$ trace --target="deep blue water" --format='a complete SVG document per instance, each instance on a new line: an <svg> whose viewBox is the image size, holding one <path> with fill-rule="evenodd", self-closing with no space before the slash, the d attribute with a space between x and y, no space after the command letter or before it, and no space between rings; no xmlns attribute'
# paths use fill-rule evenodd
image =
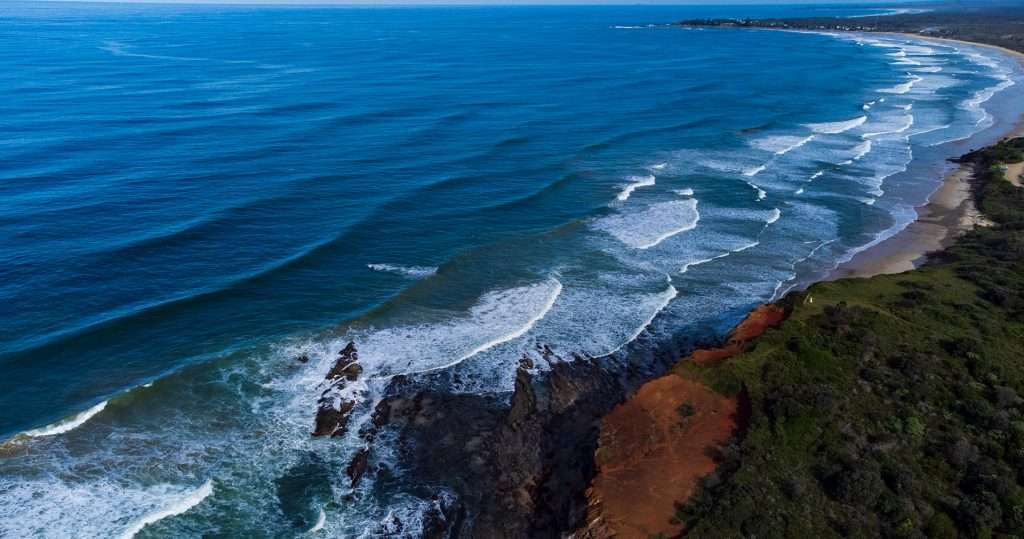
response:
<svg viewBox="0 0 1024 539"><path fill-rule="evenodd" d="M355 395L370 404L386 376L451 370L448 391L508 392L517 360L540 344L595 356L726 329L749 307L819 278L858 250L905 226L948 168L942 160L1008 129L997 113L1019 94L1017 66L992 51L894 40L758 31L650 28L645 25L692 17L864 13L862 9L827 7L579 7L359 9L5 4L0 10L0 397L0 437L17 436L0 449L0 536L107 536L134 531L157 515L183 513L147 526L145 531L187 536L213 530L241 537L300 534L272 492L283 470L313 453L342 473L347 450L308 440L319 383L340 345L355 338L369 375ZM326 504L326 493L309 501L311 515L323 510L327 529L354 536L392 511L413 511L422 500L400 496L381 501L368 485L346 506ZM303 352L315 360L302 367L293 360Z"/></svg>

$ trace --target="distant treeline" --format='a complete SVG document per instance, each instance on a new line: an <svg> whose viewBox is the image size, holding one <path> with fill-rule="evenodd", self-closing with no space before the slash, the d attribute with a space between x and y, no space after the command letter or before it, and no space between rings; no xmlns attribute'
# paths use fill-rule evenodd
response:
<svg viewBox="0 0 1024 539"><path fill-rule="evenodd" d="M686 26L739 27L808 30L821 30L916 33L928 36L957 39L1000 46L1014 50L1024 52L1024 4L1001 6L986 6L946 8L940 7L924 13L850 18L834 17L821 17L778 19L698 19L682 21L675 24Z"/></svg>

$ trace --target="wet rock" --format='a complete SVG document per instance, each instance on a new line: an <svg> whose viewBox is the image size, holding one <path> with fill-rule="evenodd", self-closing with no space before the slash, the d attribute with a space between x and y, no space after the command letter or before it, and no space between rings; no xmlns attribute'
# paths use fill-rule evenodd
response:
<svg viewBox="0 0 1024 539"><path fill-rule="evenodd" d="M369 461L370 452L368 448L361 448L353 458L347 467L346 472L351 482L350 484L352 488L356 488L367 470Z"/></svg>
<svg viewBox="0 0 1024 539"><path fill-rule="evenodd" d="M313 436L330 436L334 437L343 435L346 431L350 416L355 404L353 401L342 401L336 406L332 403L321 403L317 411Z"/></svg>
<svg viewBox="0 0 1024 539"><path fill-rule="evenodd" d="M358 355L354 342L350 342L340 352L337 360L326 376L328 387L322 393L318 401L313 436L328 436L335 437L342 436L346 433L351 414L355 406L355 401L345 397L343 391L348 383L356 381L362 372L362 368L358 363Z"/></svg>
<svg viewBox="0 0 1024 539"><path fill-rule="evenodd" d="M343 379L349 381L355 381L362 372L362 368L358 363L358 354L353 342L349 342L344 349L339 352L339 357L335 364L326 376L326 380L337 381Z"/></svg>
<svg viewBox="0 0 1024 539"><path fill-rule="evenodd" d="M615 369L608 369L598 360L557 357L549 347L540 348L533 362L548 360L551 369L538 372L523 367L516 372L515 389L511 397L498 395L456 394L435 390L428 384L412 395L408 386L383 398L374 413L375 429L397 430L404 475L394 486L407 488L409 484L440 485L454 494L457 508L441 510L425 521L424 537L479 537L484 538L559 537L563 532L575 529L586 514L585 490L593 474L593 458L600 419L629 392ZM378 474L377 488L388 488L388 480Z"/></svg>
<svg viewBox="0 0 1024 539"><path fill-rule="evenodd" d="M461 504L455 503L451 497L443 496L435 496L431 507L423 516L423 527L421 533L422 539L458 539L465 516L465 509Z"/></svg>

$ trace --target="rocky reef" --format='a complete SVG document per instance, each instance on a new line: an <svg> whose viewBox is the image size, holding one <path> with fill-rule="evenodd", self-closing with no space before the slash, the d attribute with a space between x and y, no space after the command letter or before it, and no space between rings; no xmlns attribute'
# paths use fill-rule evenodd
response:
<svg viewBox="0 0 1024 539"><path fill-rule="evenodd" d="M313 436L328 436L337 437L345 434L351 415L356 404L354 400L345 398L342 391L348 383L356 381L362 372L362 368L358 361L358 353L353 342L349 342L339 353L339 357L335 364L326 375L328 386L322 393L318 401Z"/></svg>
<svg viewBox="0 0 1024 539"><path fill-rule="evenodd" d="M538 538L563 536L580 526L587 514L586 490L596 471L594 458L602 418L643 382L664 372L679 354L647 352L645 357L596 358L573 355L561 357L544 345L530 358L524 356L517 370L513 395L451 393L442 389L446 384L437 380L399 376L392 379L359 433L363 443L346 469L353 488L372 473L375 492L404 491L433 502L419 518L422 537ZM341 389L360 375L355 344L349 343L328 375L330 386L319 399L314 435L339 436L346 431L354 404L341 397ZM386 440L401 471L375 462L374 450ZM381 533L411 534L409 524L392 515L381 526Z"/></svg>

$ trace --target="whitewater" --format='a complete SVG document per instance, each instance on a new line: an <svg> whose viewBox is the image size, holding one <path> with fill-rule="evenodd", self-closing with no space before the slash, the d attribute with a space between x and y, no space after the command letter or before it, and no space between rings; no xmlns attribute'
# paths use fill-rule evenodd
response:
<svg viewBox="0 0 1024 539"><path fill-rule="evenodd" d="M3 405L14 412L0 422L0 537L376 536L401 524L409 535L422 529L428 512L455 494L443 485L406 485L401 436L387 431L374 438L367 475L354 487L345 470L365 445L379 402L405 387L509 402L521 368L542 375L564 361L608 362L682 350L698 338L717 338L752 306L825 277L843 261L905 228L959 153L1008 131L1004 116L1020 100L1021 72L1014 60L981 48L871 35L679 30L656 27L685 8L411 10L280 10L165 7L141 17L126 8L85 7L71 45L61 44L65 20L30 8L10 13L20 32L3 37L0 46L32 57L32 68L1 57L24 80L0 82L0 95L15 104L0 166L10 201L0 220L4 228ZM310 437L319 397L333 390L325 379L349 341L357 346L362 374L335 394L356 404L347 434L325 440ZM267 36L263 42L246 41L242 28ZM809 66L832 65L827 76L815 77ZM197 24L165 25L171 15ZM28 45L25 35L52 37Z"/></svg>

